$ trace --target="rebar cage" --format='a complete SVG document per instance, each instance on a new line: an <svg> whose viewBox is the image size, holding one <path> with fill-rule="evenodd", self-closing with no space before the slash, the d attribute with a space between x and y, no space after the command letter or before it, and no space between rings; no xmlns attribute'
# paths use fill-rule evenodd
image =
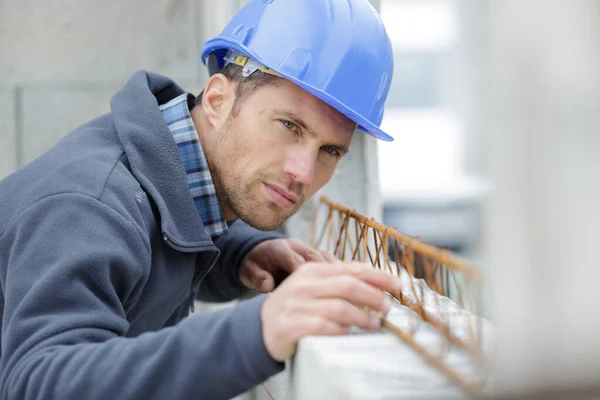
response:
<svg viewBox="0 0 600 400"><path fill-rule="evenodd" d="M469 394L481 395L489 374L485 348L489 342L490 323L481 317L485 279L481 269L473 264L454 255L450 252L423 242L417 238L410 237L342 205L322 197L317 205L312 228L312 243L316 248L329 251L342 261L359 261L401 277L402 289L395 293L390 293L404 311L408 309L412 316L407 323L395 323L389 315L383 322L383 326L421 355L433 366L445 375L450 381ZM423 340L422 329L435 332L439 337L439 345L434 346ZM460 368L449 359L451 351L454 355L458 353L468 360L469 368Z"/></svg>

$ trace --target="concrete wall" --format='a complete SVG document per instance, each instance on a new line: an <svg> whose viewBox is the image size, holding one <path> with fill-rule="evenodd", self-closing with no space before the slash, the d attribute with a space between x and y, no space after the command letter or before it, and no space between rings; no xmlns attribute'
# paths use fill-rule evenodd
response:
<svg viewBox="0 0 600 400"><path fill-rule="evenodd" d="M138 0L116 2L61 0L49 2L32 0L4 0L0 5L0 178L22 166L50 147L71 130L90 119L109 110L109 99L137 69L144 69L167 75L175 80L185 89L195 93L199 92L207 76L199 57L200 50L205 40L219 31L227 20L241 4L242 0L219 1L205 0L170 0L150 3Z"/></svg>
<svg viewBox="0 0 600 400"><path fill-rule="evenodd" d="M17 118L15 105L18 94L17 89L11 85L2 85L0 88L0 178L5 176L17 168L17 134L16 124Z"/></svg>

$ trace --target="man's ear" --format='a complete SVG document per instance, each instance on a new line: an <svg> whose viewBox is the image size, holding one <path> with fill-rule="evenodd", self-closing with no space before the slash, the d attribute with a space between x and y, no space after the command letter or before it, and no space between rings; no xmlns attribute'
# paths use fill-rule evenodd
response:
<svg viewBox="0 0 600 400"><path fill-rule="evenodd" d="M212 127L219 126L228 117L232 107L234 98L233 89L233 83L223 74L218 73L211 76L204 89L202 100L202 109L208 121Z"/></svg>

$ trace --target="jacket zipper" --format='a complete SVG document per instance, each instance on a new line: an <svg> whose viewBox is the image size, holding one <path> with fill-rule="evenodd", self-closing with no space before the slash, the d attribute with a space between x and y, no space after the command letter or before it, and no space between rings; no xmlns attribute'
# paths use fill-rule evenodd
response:
<svg viewBox="0 0 600 400"><path fill-rule="evenodd" d="M216 250L217 254L213 258L210 266L207 270L203 275L198 277L194 276L192 283L192 293L189 302L189 307L190 313L194 313L195 309L195 299L197 295L198 288L197 287L199 283L212 269L217 260L219 255L218 249ZM163 233L163 239L169 246L173 248L178 247L171 242L166 233Z"/></svg>

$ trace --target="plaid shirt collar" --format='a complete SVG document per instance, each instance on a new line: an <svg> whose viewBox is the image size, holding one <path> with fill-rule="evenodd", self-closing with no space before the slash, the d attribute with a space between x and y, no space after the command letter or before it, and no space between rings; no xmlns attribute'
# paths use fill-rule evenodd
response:
<svg viewBox="0 0 600 400"><path fill-rule="evenodd" d="M222 209L219 202L209 168L190 113L188 103L188 94L183 94L159 107L162 113L163 119L173 135L187 176L188 186L198 212L204 224L206 231L213 240L227 231L227 226Z"/></svg>

